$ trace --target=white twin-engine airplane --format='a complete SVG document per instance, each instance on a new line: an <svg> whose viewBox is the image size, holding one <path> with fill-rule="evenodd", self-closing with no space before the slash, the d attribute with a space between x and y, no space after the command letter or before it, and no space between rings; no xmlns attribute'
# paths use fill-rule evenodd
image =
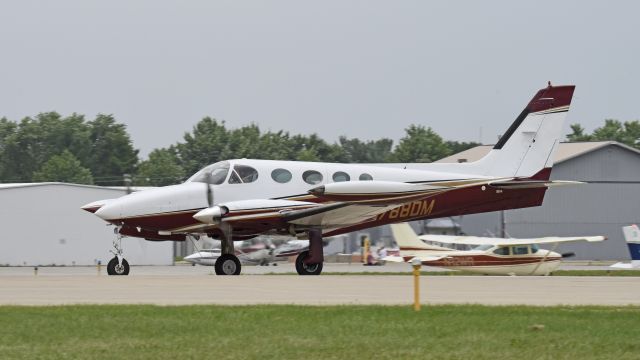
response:
<svg viewBox="0 0 640 360"><path fill-rule="evenodd" d="M547 275L557 269L563 257L573 256L573 253L565 254L560 254L554 251L555 247L561 243L582 241L593 242L599 242L606 239L602 236L558 237L548 237L528 239L517 239L493 238L466 236L436 235L417 235L408 223L391 225L394 237L400 249L400 256L386 257L385 261L410 262L416 257L424 265L491 275ZM448 245L463 245L472 246L472 250L456 250L441 246L429 245L423 241ZM552 250L539 249L539 245L549 244L553 246Z"/></svg>
<svg viewBox="0 0 640 360"><path fill-rule="evenodd" d="M219 162L203 168L182 184L136 192L116 199L97 201L82 207L116 226L115 255L107 267L110 274L127 274L130 267L122 255L121 236L131 236L154 240L184 241L186 237L207 235L222 240L222 254L216 262L215 271L221 275L238 275L242 266L234 253L233 241L251 238L261 234L289 235L310 241L310 249L298 255L300 275L319 275L323 266L322 238L385 224L415 220L536 206L541 205L548 186L574 183L549 180L554 152L562 135L563 127L575 86L550 86L546 88L539 90L489 153L477 162L451 164L437 163L393 164L349 164L239 159Z"/></svg>

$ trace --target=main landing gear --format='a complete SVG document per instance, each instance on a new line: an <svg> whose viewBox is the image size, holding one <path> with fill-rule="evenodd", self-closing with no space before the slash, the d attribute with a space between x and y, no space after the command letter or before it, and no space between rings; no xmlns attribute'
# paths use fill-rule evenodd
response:
<svg viewBox="0 0 640 360"><path fill-rule="evenodd" d="M234 245L231 236L223 236L221 240L221 245L222 255L216 260L214 268L217 275L239 275L241 271L241 264L239 260L235 255Z"/></svg>
<svg viewBox="0 0 640 360"><path fill-rule="evenodd" d="M299 254L295 261L296 270L299 275L319 275L322 271L324 258L323 257L323 249L322 234L321 230L313 229L308 231L309 239L309 250Z"/></svg>
<svg viewBox="0 0 640 360"><path fill-rule="evenodd" d="M114 250L110 251L116 256L111 259L107 265L107 271L108 275L128 275L130 268L128 263L123 257L123 250L121 245L121 241L122 237L118 232L116 238L113 242Z"/></svg>

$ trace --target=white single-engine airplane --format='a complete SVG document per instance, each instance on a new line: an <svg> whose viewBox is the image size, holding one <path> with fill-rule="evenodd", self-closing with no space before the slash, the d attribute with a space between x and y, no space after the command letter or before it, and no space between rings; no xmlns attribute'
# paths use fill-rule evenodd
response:
<svg viewBox="0 0 640 360"><path fill-rule="evenodd" d="M348 164L241 159L222 161L205 167L182 184L136 192L116 199L97 201L82 207L116 226L115 257L108 263L109 274L127 274L130 267L122 255L121 236L131 236L154 240L184 241L187 236L210 236L222 240L222 254L216 262L215 271L221 275L236 275L240 273L240 263L234 254L233 241L251 238L261 234L290 235L310 240L310 250L298 255L298 272L302 275L320 274L323 265L322 238L390 223L535 206L541 205L548 186L574 183L549 180L554 152L562 135L563 126L574 91L574 86L550 86L539 90L503 135L488 155L476 162L451 164L437 163L393 164Z"/></svg>
<svg viewBox="0 0 640 360"><path fill-rule="evenodd" d="M424 235L418 236L407 223L391 225L394 237L400 249L400 257L386 257L385 261L410 262L416 257L424 265L491 275L547 275L555 270L560 265L562 258L573 254L560 254L550 250L540 249L538 245L551 244L555 247L561 243L581 241L596 242L605 240L604 236L570 237L548 237L528 239L517 239L493 238L466 236L436 235ZM429 245L424 241L449 245L455 244L472 246L472 250L456 250L441 246Z"/></svg>

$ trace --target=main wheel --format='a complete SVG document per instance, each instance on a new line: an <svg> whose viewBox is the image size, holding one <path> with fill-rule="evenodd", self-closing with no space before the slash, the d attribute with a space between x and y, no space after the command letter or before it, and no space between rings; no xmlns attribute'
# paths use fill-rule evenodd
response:
<svg viewBox="0 0 640 360"><path fill-rule="evenodd" d="M121 264L119 264L118 259L117 257L113 257L109 262L107 266L107 271L108 275L128 275L129 273L130 268L128 263L123 257Z"/></svg>
<svg viewBox="0 0 640 360"><path fill-rule="evenodd" d="M241 266L240 262L236 256L231 254L223 254L216 260L215 265L215 271L217 275L239 275L241 271Z"/></svg>
<svg viewBox="0 0 640 360"><path fill-rule="evenodd" d="M296 270L299 275L319 275L322 271L323 265L322 263L314 264L305 264L304 261L305 258L309 257L309 251L305 251L300 253L296 259L296 263L295 264Z"/></svg>

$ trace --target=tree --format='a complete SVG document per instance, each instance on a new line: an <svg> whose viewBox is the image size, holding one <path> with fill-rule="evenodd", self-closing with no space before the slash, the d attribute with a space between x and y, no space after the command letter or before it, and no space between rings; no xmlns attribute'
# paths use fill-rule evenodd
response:
<svg viewBox="0 0 640 360"><path fill-rule="evenodd" d="M184 138L184 142L176 144L176 147L180 162L180 164L187 174L193 174L205 165L214 163L224 159L222 157L227 154L225 150L227 143L228 132L224 123L209 117L205 117L195 125L191 133L185 133Z"/></svg>
<svg viewBox="0 0 640 360"><path fill-rule="evenodd" d="M345 153L347 163L348 162L363 163L381 163L389 161L393 144L393 140L385 138L373 141L368 141L364 142L356 138L349 139L343 136L339 137L339 143Z"/></svg>
<svg viewBox="0 0 640 360"><path fill-rule="evenodd" d="M571 124L572 133L567 135L567 139L572 142L581 141L616 141L640 149L640 120L628 121L623 123L614 119L605 119L605 125L595 129L592 134L586 134L584 128L578 124Z"/></svg>
<svg viewBox="0 0 640 360"><path fill-rule="evenodd" d="M167 149L157 149L152 151L149 155L149 159L141 162L138 168L138 172L135 178L135 184L140 185L163 186L176 184L184 180L185 174L184 169L180 166L175 147L171 147Z"/></svg>
<svg viewBox="0 0 640 360"><path fill-rule="evenodd" d="M52 156L48 161L44 163L41 169L33 174L33 180L40 182L51 181L84 184L93 184L93 179L90 170L82 166L79 160L68 150L64 150L61 154Z"/></svg>
<svg viewBox="0 0 640 360"><path fill-rule="evenodd" d="M118 124L111 115L98 114L96 119L88 123L90 127L91 153L89 167L98 185L114 185L123 184L122 175L126 173L135 173L135 169L138 162L138 150L134 149L129 135L124 124Z"/></svg>
<svg viewBox="0 0 640 360"><path fill-rule="evenodd" d="M426 128L420 125L411 125L406 131L406 136L401 139L392 156L394 161L403 163L418 162L432 162L447 156L450 152L448 148L441 137L430 128Z"/></svg>

